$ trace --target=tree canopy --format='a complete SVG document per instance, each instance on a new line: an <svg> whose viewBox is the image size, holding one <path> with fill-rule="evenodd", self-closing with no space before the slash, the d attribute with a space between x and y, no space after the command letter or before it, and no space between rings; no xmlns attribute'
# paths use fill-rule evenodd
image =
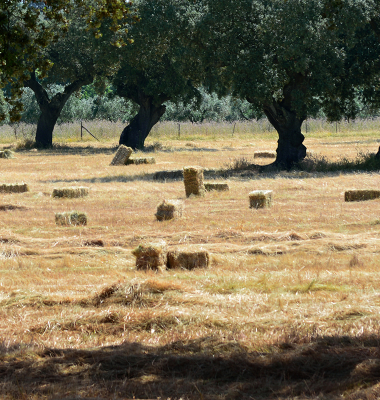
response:
<svg viewBox="0 0 380 400"><path fill-rule="evenodd" d="M121 51L120 69L115 76L113 81L118 95L129 99L140 105L138 113L124 130L120 138L120 143L135 148L143 148L145 140L154 124L157 123L166 110L164 103L168 101L189 101L199 94L195 86L201 84L201 66L195 59L193 51L180 40L184 30L189 28L189 23L179 24L180 20L186 20L188 2L175 0L137 0L137 4L140 22L131 27L129 34L133 41L131 45L124 47Z"/></svg>
<svg viewBox="0 0 380 400"><path fill-rule="evenodd" d="M245 98L255 107L262 109L279 134L276 164L286 168L305 157L306 149L303 144L304 137L301 132L301 125L304 120L326 104L325 98L334 97L334 92L339 80L346 72L346 61L350 47L355 46L355 33L358 28L367 24L370 18L371 8L366 1L346 1L336 10L333 25L330 18L324 18L326 3L322 0L261 0L257 1L245 0L238 3L227 0L205 0L206 10L198 22L199 26L196 42L199 47L208 74L207 79L210 86L221 92L231 91L238 97Z"/></svg>
<svg viewBox="0 0 380 400"><path fill-rule="evenodd" d="M123 38L127 30L125 23L132 7L132 3L121 0L108 1L104 0L46 0L37 2L26 0L4 0L0 5L0 87L8 87L8 102L12 105L11 112L11 119L15 120L19 118L21 89L24 81L28 79L33 71L38 69L40 76L44 76L53 64L46 56L45 48L51 43L58 40L68 29L68 16L72 10L82 10L83 23L92 31L95 37L101 36L100 28L104 20L108 18L110 27L115 34L114 45L121 46L126 42ZM0 118L6 117L3 112Z"/></svg>
<svg viewBox="0 0 380 400"><path fill-rule="evenodd" d="M84 85L88 85L95 80L95 84L100 90L105 87L105 80L117 71L118 65L118 49L111 44L120 40L119 31L113 32L111 21L103 20L103 25L96 29L96 33L83 22L83 14L86 9L76 7L66 13L67 23L67 31L63 33L53 42L40 52L40 58L50 62L51 66L46 77L39 77L37 69L32 71L30 78L23 84L34 91L41 113L37 124L36 141L39 146L47 147L52 145L52 136L54 127L63 107L70 96ZM63 85L63 90L49 97L47 89L49 84L57 83Z"/></svg>

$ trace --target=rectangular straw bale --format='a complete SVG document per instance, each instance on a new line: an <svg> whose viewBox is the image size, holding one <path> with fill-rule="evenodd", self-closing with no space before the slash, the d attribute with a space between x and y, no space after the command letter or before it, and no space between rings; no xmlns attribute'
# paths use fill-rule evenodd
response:
<svg viewBox="0 0 380 400"><path fill-rule="evenodd" d="M204 184L206 192L207 191L213 191L211 190L218 191L229 191L229 185L226 183L206 183Z"/></svg>
<svg viewBox="0 0 380 400"><path fill-rule="evenodd" d="M249 192L250 208L263 208L270 207L272 202L272 194L273 192L269 190L263 191L258 190L250 193Z"/></svg>
<svg viewBox="0 0 380 400"><path fill-rule="evenodd" d="M114 166L115 165L125 165L127 161L131 155L133 151L133 149L124 145L120 145L113 159L110 164L110 165Z"/></svg>
<svg viewBox="0 0 380 400"><path fill-rule="evenodd" d="M190 195L203 196L205 192L205 189L203 179L204 179L203 168L199 167L185 167L183 171L184 180L186 196L189 197Z"/></svg>
<svg viewBox="0 0 380 400"><path fill-rule="evenodd" d="M151 157L139 158L133 157L135 158L131 158L127 159L125 164L128 165L135 164L133 165L148 164L154 164L156 163L155 158Z"/></svg>
<svg viewBox="0 0 380 400"><path fill-rule="evenodd" d="M272 151L265 150L261 151L255 151L254 154L254 158L276 158L277 154L275 151Z"/></svg>
<svg viewBox="0 0 380 400"><path fill-rule="evenodd" d="M29 190L29 188L27 184L26 183L23 183L19 184L1 184L0 187L0 193L19 193L28 192Z"/></svg>
<svg viewBox="0 0 380 400"><path fill-rule="evenodd" d="M166 242L160 242L158 243L152 243L140 244L137 248L132 251L132 253L136 258L136 266L137 270L150 270L161 271L166 268Z"/></svg>
<svg viewBox="0 0 380 400"><path fill-rule="evenodd" d="M57 225L68 226L76 226L83 225L81 226L87 225L88 220L87 219L87 214L76 211L72 211L70 212L56 213L55 216L55 221Z"/></svg>
<svg viewBox="0 0 380 400"><path fill-rule="evenodd" d="M179 200L163 200L163 202L159 205L157 209L157 213L155 214L158 221L169 220L181 217L183 213L184 205L183 201Z"/></svg>
<svg viewBox="0 0 380 400"><path fill-rule="evenodd" d="M380 198L380 190L358 190L352 189L354 190L349 190L345 192L344 197L346 202L355 201L363 201L370 200L378 198Z"/></svg>
<svg viewBox="0 0 380 400"><path fill-rule="evenodd" d="M191 270L195 268L207 268L209 265L209 259L210 259L208 251L195 251L191 252L181 251L169 251L167 255L167 268L171 269L175 269L177 268Z"/></svg>
<svg viewBox="0 0 380 400"><path fill-rule="evenodd" d="M87 196L89 193L89 189L86 187L69 187L67 188L57 188L53 189L52 196L52 197L63 198L78 198Z"/></svg>
<svg viewBox="0 0 380 400"><path fill-rule="evenodd" d="M8 150L0 151L0 158L10 159L15 158L14 155L14 153L10 150L6 149Z"/></svg>

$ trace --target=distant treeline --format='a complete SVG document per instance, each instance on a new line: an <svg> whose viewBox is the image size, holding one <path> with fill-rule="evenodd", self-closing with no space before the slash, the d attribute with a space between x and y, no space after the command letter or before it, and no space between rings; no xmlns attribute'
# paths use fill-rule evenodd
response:
<svg viewBox="0 0 380 400"><path fill-rule="evenodd" d="M166 111L160 121L192 122L196 123L207 122L227 122L240 121L265 118L264 114L254 110L250 102L229 96L220 97L215 93L210 93L201 87L199 98L194 97L188 104L181 102L175 103L168 101L166 105ZM138 104L116 95L110 86L102 97L98 95L93 85L85 86L67 101L58 119L57 124L82 120L106 120L114 122L119 121L127 123L132 119L138 110ZM36 124L40 115L40 109L33 91L28 88L24 88L22 96L23 109L20 122L31 124ZM368 110L363 107L362 111L357 117L362 118L373 118L380 115L372 110ZM53 84L48 87L49 96L53 96L65 89L63 85ZM313 115L314 118L326 118L321 109ZM9 119L0 122L4 124L9 123Z"/></svg>

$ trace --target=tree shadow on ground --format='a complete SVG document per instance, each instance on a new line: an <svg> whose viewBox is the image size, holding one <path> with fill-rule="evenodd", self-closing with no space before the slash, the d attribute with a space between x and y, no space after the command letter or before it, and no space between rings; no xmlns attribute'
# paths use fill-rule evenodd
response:
<svg viewBox="0 0 380 400"><path fill-rule="evenodd" d="M283 171L274 169L262 172L258 171L256 165L252 165L250 168L240 169L230 169L226 168L218 169L210 169L204 170L204 179L214 180L219 179L227 179L232 178L240 181L283 178L290 179L310 179L330 177L345 175L356 175L371 172L379 172L380 168L372 171L354 170L333 171L319 172L320 171L310 172L296 169L289 171ZM123 174L100 177L86 178L47 180L39 181L42 183L88 183L86 184L95 183L127 182L140 181L159 181L163 182L170 181L179 181L183 180L183 169L177 170L163 170L150 173L144 172L140 174Z"/></svg>
<svg viewBox="0 0 380 400"><path fill-rule="evenodd" d="M177 342L161 347L151 347L128 342L121 345L90 350L58 349L48 349L36 353L11 350L6 354L0 348L0 395L16 396L23 392L28 399L31 394L57 400L68 395L96 396L107 399L152 398L213 399L316 399L372 399L378 398L380 394L380 356L379 341L377 337L361 338L337 337L320 337L306 343L281 343L267 352L250 352L235 342L227 342L208 337L186 342Z"/></svg>
<svg viewBox="0 0 380 400"><path fill-rule="evenodd" d="M25 148L20 148L15 151L18 153L25 153L31 156L51 156L72 155L87 156L104 154L105 155L110 155L115 154L119 146L118 145L104 146L100 147L91 145L84 146L68 145L54 144L52 148L47 149ZM155 145L147 146L144 149L137 151L143 153L153 153L160 152L164 153L181 152L218 152L226 149L222 149L199 147L167 148Z"/></svg>
<svg viewBox="0 0 380 400"><path fill-rule="evenodd" d="M18 153L23 153L29 156L39 157L42 156L51 156L74 155L87 156L104 154L107 155L107 154L111 155L117 152L118 146L112 145L113 146L102 147L90 146L92 145L84 146L55 145L49 149L38 149L40 150L34 148L30 149L19 149L15 151Z"/></svg>

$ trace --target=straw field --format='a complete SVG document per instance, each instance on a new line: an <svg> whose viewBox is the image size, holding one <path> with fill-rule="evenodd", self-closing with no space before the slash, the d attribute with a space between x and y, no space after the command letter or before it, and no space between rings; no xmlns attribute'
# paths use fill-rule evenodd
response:
<svg viewBox="0 0 380 400"><path fill-rule="evenodd" d="M27 182L30 190L23 193L0 193L0 398L5 399L216 399L377 399L380 395L380 199L346 202L343 195L346 190L379 190L379 171L315 172L298 171L257 173L240 167L252 162L265 164L272 160L254 159L254 151L276 149L276 137L270 132L239 135L239 129L233 138L188 137L177 138L153 136L148 143L151 153L135 153L139 157L155 157L155 164L109 166L117 149L116 141L105 139L101 142L70 142L45 151L23 150L14 146L15 159L1 159L2 183ZM172 251L205 251L209 256L209 268L138 269L133 251L147 243L158 243L163 240ZM376 152L379 144L376 135L352 132L338 137L312 132L305 141L307 148L331 161L336 161L343 155L353 161L359 152ZM192 165L203 167L207 181L228 183L229 191L207 191L204 196L186 196L182 174L175 172ZM181 200L186 210L180 218L158 221L155 214L162 199ZM77 209L89 216L87 226L56 226L54 214ZM249 193L256 190L273 190L273 207L260 209L249 208ZM51 193L56 187L88 187L91 195L81 198L52 198ZM0 150L8 148L10 143L3 143Z"/></svg>

